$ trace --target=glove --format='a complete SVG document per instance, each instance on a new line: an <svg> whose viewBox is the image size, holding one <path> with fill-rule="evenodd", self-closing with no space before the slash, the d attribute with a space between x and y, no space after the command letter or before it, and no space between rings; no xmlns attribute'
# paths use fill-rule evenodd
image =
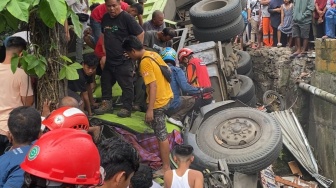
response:
<svg viewBox="0 0 336 188"><path fill-rule="evenodd" d="M214 92L214 89L211 87L207 87L205 88L201 88L201 92L203 93L207 93Z"/></svg>

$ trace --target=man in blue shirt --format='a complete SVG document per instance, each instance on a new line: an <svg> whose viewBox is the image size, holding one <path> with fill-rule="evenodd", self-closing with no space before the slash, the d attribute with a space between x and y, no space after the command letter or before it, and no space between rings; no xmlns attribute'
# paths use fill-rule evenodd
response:
<svg viewBox="0 0 336 188"><path fill-rule="evenodd" d="M281 43L281 41L278 41L277 38L277 34L278 26L280 25L281 21L281 7L284 2L283 0L271 0L268 7L268 10L270 14L271 25L273 29L273 45L274 47L277 46L278 43Z"/></svg>
<svg viewBox="0 0 336 188"><path fill-rule="evenodd" d="M8 121L9 133L8 139L13 145L11 149L0 157L0 187L9 188L21 188L24 182L24 173L20 166L25 157L29 150L33 142L38 139L41 127L41 118L39 112L33 108L25 106L20 107L16 108L10 112Z"/></svg>
<svg viewBox="0 0 336 188"><path fill-rule="evenodd" d="M195 102L195 98L191 96L180 96L181 92L186 93L189 95L193 95L200 94L201 90L202 89L191 86L187 81L185 74L181 68L177 67L175 61L177 53L173 48L168 47L162 50L160 54L162 58L167 64L170 68L172 73L171 76L171 83L170 83L174 96L173 100L170 105L166 113L169 116L168 121L174 124L183 127L182 121L184 117L194 106Z"/></svg>

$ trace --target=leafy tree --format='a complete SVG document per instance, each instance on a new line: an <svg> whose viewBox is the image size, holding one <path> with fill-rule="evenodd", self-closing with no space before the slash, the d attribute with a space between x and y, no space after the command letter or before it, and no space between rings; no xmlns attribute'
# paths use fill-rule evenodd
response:
<svg viewBox="0 0 336 188"><path fill-rule="evenodd" d="M70 59L66 57L66 46L64 27L66 19L70 17L74 26L74 31L79 37L82 29L77 15L68 7L65 0L0 0L0 34L10 30L17 30L25 24L28 28L31 34L30 39L31 43L29 49L30 53L24 51L23 57L13 57L11 68L14 73L19 65L31 76L38 78L37 87L37 99L38 109L42 106L43 101L46 99L52 100L56 104L60 98L66 94L67 80L71 80L78 79L78 75L76 69L81 68L81 64L73 63Z"/></svg>

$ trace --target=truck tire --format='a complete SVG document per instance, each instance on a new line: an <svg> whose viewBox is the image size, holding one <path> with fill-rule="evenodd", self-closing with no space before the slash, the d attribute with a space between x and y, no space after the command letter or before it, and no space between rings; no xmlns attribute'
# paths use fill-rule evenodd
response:
<svg viewBox="0 0 336 188"><path fill-rule="evenodd" d="M217 42L218 41L229 41L234 37L238 35L243 31L244 27L244 21L241 15L237 19L230 23L226 25L215 28L199 28L195 26L193 27L193 31L195 38L201 42L213 41Z"/></svg>
<svg viewBox="0 0 336 188"><path fill-rule="evenodd" d="M237 55L240 57L238 62L237 73L243 75L244 75L249 72L252 68L252 64L251 57L248 52L243 51L239 51L238 50Z"/></svg>
<svg viewBox="0 0 336 188"><path fill-rule="evenodd" d="M250 101L246 102L246 105L252 108L255 108L256 107L257 99L255 94Z"/></svg>
<svg viewBox="0 0 336 188"><path fill-rule="evenodd" d="M188 143L190 140L186 139L187 144L191 143L194 148L194 152L201 155L195 155L197 163L195 164L197 169L215 169L217 165L210 163L202 163L202 161L215 161L219 159L226 159L230 171L239 172L247 174L254 174L267 167L275 161L279 155L282 148L282 138L281 129L278 123L271 115L252 108L240 107L238 108L232 108L218 112L205 120L200 126L196 133L196 142L192 142Z"/></svg>
<svg viewBox="0 0 336 188"><path fill-rule="evenodd" d="M190 8L190 18L193 25L200 28L214 28L216 27L225 25L231 22L236 18L240 16L242 10L240 2L237 0L202 0Z"/></svg>
<svg viewBox="0 0 336 188"><path fill-rule="evenodd" d="M248 77L244 75L238 75L238 78L241 83L241 87L239 93L238 92L237 96L231 97L233 99L237 99L246 104L249 101L255 96L255 87L253 81Z"/></svg>
<svg viewBox="0 0 336 188"><path fill-rule="evenodd" d="M286 109L286 105L285 101L280 94L275 91L271 90L267 90L263 95L263 104L267 106L267 110L272 112L277 111L282 111Z"/></svg>
<svg viewBox="0 0 336 188"><path fill-rule="evenodd" d="M245 74L244 75L252 79L253 81L254 75L253 68L251 68L249 72Z"/></svg>

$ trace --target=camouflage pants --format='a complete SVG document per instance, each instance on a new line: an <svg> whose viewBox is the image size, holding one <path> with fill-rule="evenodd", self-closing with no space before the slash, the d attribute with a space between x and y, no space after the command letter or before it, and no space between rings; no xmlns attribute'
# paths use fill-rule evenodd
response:
<svg viewBox="0 0 336 188"><path fill-rule="evenodd" d="M154 117L153 121L149 124L154 131L155 134L158 140L161 141L161 142L166 140L168 136L166 125L166 120L165 110L166 112L168 105L169 107L169 102L166 106L156 109L153 110Z"/></svg>

